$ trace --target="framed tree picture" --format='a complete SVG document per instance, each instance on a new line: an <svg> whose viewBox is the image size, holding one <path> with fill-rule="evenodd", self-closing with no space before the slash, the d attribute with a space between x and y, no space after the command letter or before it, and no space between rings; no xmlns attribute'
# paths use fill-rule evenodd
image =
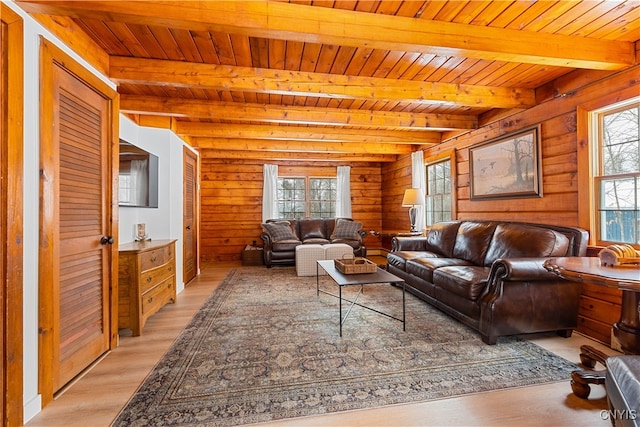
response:
<svg viewBox="0 0 640 427"><path fill-rule="evenodd" d="M499 137L489 141L474 145L469 148L470 175L470 200L507 198L542 197L542 187L540 161L540 125Z"/></svg>

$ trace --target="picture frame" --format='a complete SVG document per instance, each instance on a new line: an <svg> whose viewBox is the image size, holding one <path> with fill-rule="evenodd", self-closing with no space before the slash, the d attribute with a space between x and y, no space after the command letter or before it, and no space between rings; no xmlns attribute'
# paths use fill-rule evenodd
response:
<svg viewBox="0 0 640 427"><path fill-rule="evenodd" d="M144 223L137 223L139 224L135 224L135 241L139 241L142 242L148 240L150 240L148 235L146 231L146 224Z"/></svg>
<svg viewBox="0 0 640 427"><path fill-rule="evenodd" d="M476 200L536 197L542 197L540 138L540 126L538 125L520 131L511 133L485 142L474 145L469 148L470 200Z"/></svg>

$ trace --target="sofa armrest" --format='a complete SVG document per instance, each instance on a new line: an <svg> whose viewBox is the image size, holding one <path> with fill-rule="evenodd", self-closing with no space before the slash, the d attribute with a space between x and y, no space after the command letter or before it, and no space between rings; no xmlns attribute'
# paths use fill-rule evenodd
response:
<svg viewBox="0 0 640 427"><path fill-rule="evenodd" d="M271 250L273 241L272 242L271 236L270 234L266 232L262 232L260 236L260 237L264 242L264 249L267 250Z"/></svg>
<svg viewBox="0 0 640 427"><path fill-rule="evenodd" d="M553 273L548 271L543 265L547 258L512 258L508 259L498 259L492 265L489 281L490 284L498 279L510 281L520 281L557 280L558 276Z"/></svg>
<svg viewBox="0 0 640 427"><path fill-rule="evenodd" d="M404 237L394 236L392 239L392 252L399 251L425 251L427 247L427 238L424 236L408 237Z"/></svg>
<svg viewBox="0 0 640 427"><path fill-rule="evenodd" d="M480 298L481 312L479 330L485 343L494 344L498 336L547 331L556 331L563 336L570 336L571 332L577 325L580 290L580 284L562 279L555 274L546 270L543 265L546 258L512 258L510 259L498 259L493 263L484 292Z"/></svg>

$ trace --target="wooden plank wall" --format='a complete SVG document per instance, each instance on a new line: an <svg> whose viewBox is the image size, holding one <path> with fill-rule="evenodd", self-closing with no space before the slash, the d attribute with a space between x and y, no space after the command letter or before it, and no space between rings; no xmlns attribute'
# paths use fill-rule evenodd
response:
<svg viewBox="0 0 640 427"><path fill-rule="evenodd" d="M434 147L422 147L426 158L456 149L457 183L456 195L457 203L457 218L462 219L488 219L511 220L578 226L578 186L590 184L577 182L578 146L576 130L576 110L578 106L610 93L638 85L639 68L635 67L627 71L618 73L581 71L571 73L538 90L539 96L546 98L535 107L500 118L483 118L484 124L478 129L453 137ZM470 200L469 173L469 146L487 141L500 136L540 124L541 139L543 196L539 198L529 198L498 200ZM406 156L391 164L384 164L382 169L383 185L383 229L402 229L407 227L408 219L407 209L400 206L404 189L411 187L411 156Z"/></svg>
<svg viewBox="0 0 640 427"><path fill-rule="evenodd" d="M486 123L478 129L452 138L435 147L422 147L427 158L456 148L457 181L457 219L485 219L508 220L575 226L579 226L578 197L578 186L589 186L590 182L578 182L578 153L587 153L579 149L576 128L577 117L576 113L579 106L638 86L640 66L623 72L614 73L608 72L580 71L569 73L537 91L538 97L545 100L533 108L497 118L484 117L482 122ZM482 201L470 201L469 172L469 146L539 124L541 131L542 173L543 195L539 198L530 198ZM620 307L620 292L616 290L604 291L598 285L585 286L581 302L578 330L603 342L610 343L610 331L613 320L618 318ZM406 209L400 206L403 190L411 186L411 160L409 155L392 164L385 164L382 169L383 185L382 202L383 208L383 228L389 230L401 229L407 226L408 216Z"/></svg>
<svg viewBox="0 0 640 427"><path fill-rule="evenodd" d="M399 158L396 162L383 164L382 170L383 182L384 182L382 194L382 206L384 206L382 220L382 231L392 232L399 231L409 231L410 227L409 208L402 207L402 201L405 189L411 188L412 184L412 165L411 156L407 155Z"/></svg>
<svg viewBox="0 0 640 427"><path fill-rule="evenodd" d="M255 240L259 244L263 243L260 239L262 215L263 161L255 160L223 160L215 158L215 153L207 152L201 158L201 260L206 261L235 261L240 259L242 250L245 246ZM336 176L336 167L340 165L351 165L352 216L356 220L362 222L365 230L379 230L381 226L381 206L380 202L381 184L381 167L379 163L360 163L346 164L311 162L269 162L279 165L279 176L311 176L315 177ZM364 243L368 246L379 247L379 242L373 237L367 237Z"/></svg>

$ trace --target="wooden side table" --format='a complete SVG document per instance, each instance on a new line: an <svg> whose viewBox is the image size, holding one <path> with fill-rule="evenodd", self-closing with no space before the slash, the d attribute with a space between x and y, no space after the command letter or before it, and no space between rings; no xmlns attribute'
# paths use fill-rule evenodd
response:
<svg viewBox="0 0 640 427"><path fill-rule="evenodd" d="M587 282L622 290L622 299L620 320L613 325L614 335L620 343L624 354L640 354L640 267L636 265L629 265L613 267L602 266L598 257L565 257L546 260L543 266L548 270L554 272L564 279L579 282ZM581 349L580 359L582 364L591 369L572 372L572 389L575 395L582 398L587 398L590 392L589 384L604 384L606 370L591 370L599 363L606 367L606 360L608 356L588 345L583 345Z"/></svg>

